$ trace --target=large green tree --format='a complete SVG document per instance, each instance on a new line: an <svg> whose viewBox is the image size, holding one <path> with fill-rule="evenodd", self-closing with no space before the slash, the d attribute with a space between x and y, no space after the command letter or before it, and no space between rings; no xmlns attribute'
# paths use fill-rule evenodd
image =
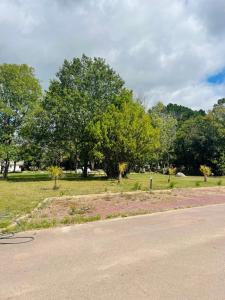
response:
<svg viewBox="0 0 225 300"><path fill-rule="evenodd" d="M37 114L37 119L40 124L33 127L37 128L41 128L41 134L37 129L38 140L44 149L52 152L55 159L55 163L59 163L62 158L69 157L77 165L78 158L84 167L84 175L87 176L87 167L90 160L89 153L91 149L92 145L89 140L87 129L90 123L96 116L100 116L107 108L111 103L116 105L117 97L124 87L124 82L118 74L101 58L91 58L84 55L80 58L75 58L70 61L65 60L56 77L50 84L41 108Z"/></svg>
<svg viewBox="0 0 225 300"><path fill-rule="evenodd" d="M90 127L91 135L97 138L93 140L93 146L92 150L96 156L100 158L103 162L103 166L105 171L109 177L118 177L119 168L118 167L121 162L126 162L130 168L137 166L142 166L145 164L150 162L154 152L159 145L159 130L152 126L150 117L141 105L133 100L132 93L128 91L125 91L118 97L120 105L111 104L98 121L93 122Z"/></svg>
<svg viewBox="0 0 225 300"><path fill-rule="evenodd" d="M0 141L1 145L0 148L1 158L4 162L4 177L6 178L8 173L9 161L16 158L22 142L21 130L26 122L28 116L40 100L42 92L38 79L34 76L34 69L24 64L20 65L12 64L2 64L0 67Z"/></svg>

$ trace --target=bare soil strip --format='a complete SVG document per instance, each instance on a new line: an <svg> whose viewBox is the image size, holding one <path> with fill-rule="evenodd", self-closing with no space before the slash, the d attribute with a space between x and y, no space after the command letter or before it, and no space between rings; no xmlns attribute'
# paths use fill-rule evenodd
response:
<svg viewBox="0 0 225 300"><path fill-rule="evenodd" d="M50 201L46 201L44 206L34 211L31 217L33 219L52 219L52 218L60 220L68 216L76 216L78 215L88 217L99 215L103 219L119 216L126 216L140 214L151 213L169 210L214 204L225 203L225 187L217 187L215 188L210 188L176 189L168 191L142 192L142 191L123 193L108 193L93 195L69 196L67 197L51 198Z"/></svg>

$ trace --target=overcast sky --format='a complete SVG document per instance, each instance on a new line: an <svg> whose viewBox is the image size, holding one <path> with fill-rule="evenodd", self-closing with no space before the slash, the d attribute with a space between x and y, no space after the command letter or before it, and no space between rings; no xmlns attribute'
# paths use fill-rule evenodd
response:
<svg viewBox="0 0 225 300"><path fill-rule="evenodd" d="M225 0L0 0L0 63L26 63L34 67L43 87L47 88L50 79L52 79L65 58L70 59L83 53L87 55L104 57L109 64L118 72L125 81L127 86L144 99L149 106L160 100L165 103L172 102L189 106L193 108L210 108L217 99L225 96Z"/></svg>

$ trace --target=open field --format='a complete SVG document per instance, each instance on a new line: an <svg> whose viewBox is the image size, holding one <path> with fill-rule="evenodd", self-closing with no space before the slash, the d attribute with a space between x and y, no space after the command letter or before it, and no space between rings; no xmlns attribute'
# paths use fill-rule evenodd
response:
<svg viewBox="0 0 225 300"><path fill-rule="evenodd" d="M75 195L96 194L110 192L121 192L141 190L145 191L149 190L149 180L150 176L153 177L153 189L156 190L167 189L171 188L167 181L169 176L158 174L152 174L148 173L142 174L130 174L127 179L123 179L119 185L116 180L108 180L104 177L92 176L86 179L80 177L71 173L67 173L59 182L59 190L52 190L53 182L45 172L25 172L21 174L10 174L8 181L0 180L0 228L6 227L8 225L17 217L30 212L43 200L48 197L71 196ZM200 186L201 187L207 187L221 185L225 185L225 177L210 177L207 183L203 183L203 177L190 177L181 178L173 177L171 180L176 188L184 188Z"/></svg>

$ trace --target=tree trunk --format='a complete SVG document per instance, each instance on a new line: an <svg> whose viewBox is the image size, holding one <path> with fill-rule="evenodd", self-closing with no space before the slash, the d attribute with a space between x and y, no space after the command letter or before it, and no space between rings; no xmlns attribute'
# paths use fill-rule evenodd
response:
<svg viewBox="0 0 225 300"><path fill-rule="evenodd" d="M204 175L204 182L207 182L207 175Z"/></svg>
<svg viewBox="0 0 225 300"><path fill-rule="evenodd" d="M79 159L77 147L76 146L75 153L75 163L74 161L75 165L75 173L77 174L78 165L78 161Z"/></svg>
<svg viewBox="0 0 225 300"><path fill-rule="evenodd" d="M88 166L88 162L86 159L84 162L83 175L84 178L87 178L88 174L87 170Z"/></svg>
<svg viewBox="0 0 225 300"><path fill-rule="evenodd" d="M15 174L16 170L16 161L14 161L14 167L13 171Z"/></svg>
<svg viewBox="0 0 225 300"><path fill-rule="evenodd" d="M54 180L54 185L53 189L57 189L57 177L55 175Z"/></svg>
<svg viewBox="0 0 225 300"><path fill-rule="evenodd" d="M3 177L5 179L7 179L8 175L9 164L9 160L7 159L6 158L5 163Z"/></svg>
<svg viewBox="0 0 225 300"><path fill-rule="evenodd" d="M110 162L112 161L107 161L105 165L105 171L107 175L108 178L112 178L116 179L116 178L118 179L119 172L118 171L118 164L116 163Z"/></svg>
<svg viewBox="0 0 225 300"><path fill-rule="evenodd" d="M75 174L77 174L78 165L78 161L76 155L75 157Z"/></svg>
<svg viewBox="0 0 225 300"><path fill-rule="evenodd" d="M120 183L122 178L122 174L123 173L119 172L118 181L118 183Z"/></svg>

